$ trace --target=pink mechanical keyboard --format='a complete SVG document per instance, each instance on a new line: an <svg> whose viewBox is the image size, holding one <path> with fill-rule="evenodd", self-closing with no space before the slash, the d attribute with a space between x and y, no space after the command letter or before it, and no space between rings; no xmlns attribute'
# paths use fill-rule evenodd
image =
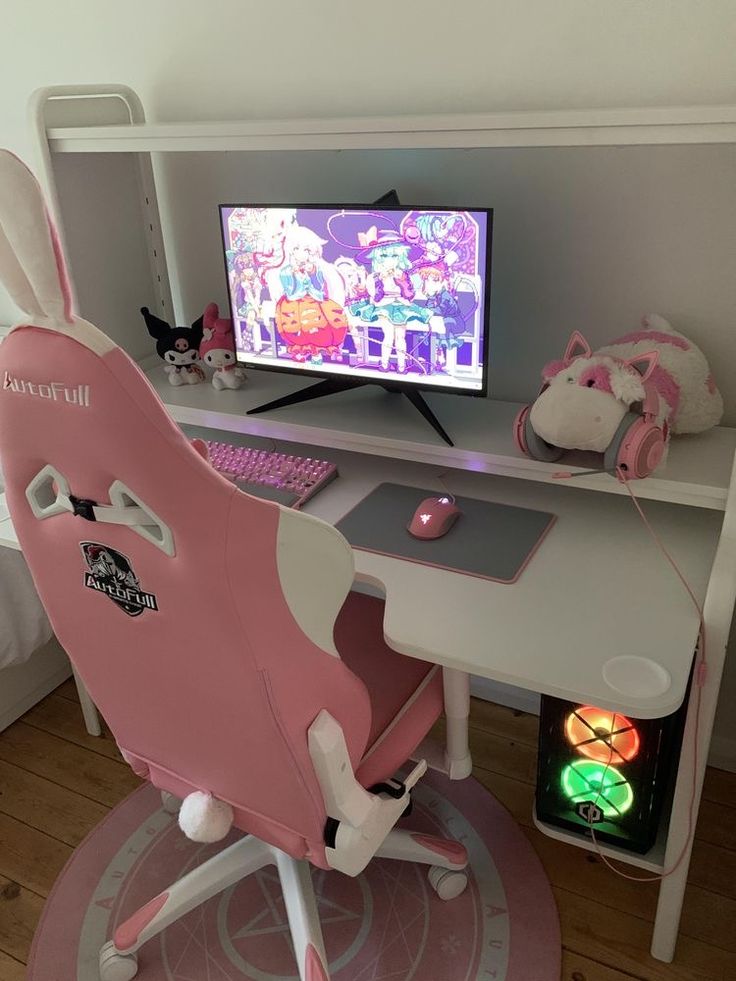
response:
<svg viewBox="0 0 736 981"><path fill-rule="evenodd" d="M237 485L240 489L257 497L275 501L287 507L300 508L338 475L336 464L325 461L246 447L240 447L224 442L207 441L210 462L217 471Z"/></svg>

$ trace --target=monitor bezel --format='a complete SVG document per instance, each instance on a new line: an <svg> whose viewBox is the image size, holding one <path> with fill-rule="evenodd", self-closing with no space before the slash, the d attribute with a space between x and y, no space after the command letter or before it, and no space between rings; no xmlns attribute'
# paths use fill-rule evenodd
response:
<svg viewBox="0 0 736 981"><path fill-rule="evenodd" d="M405 377L392 372L387 375L385 380L358 374L355 378L355 383L374 384L395 390L410 389L447 394L478 397L487 397L490 371L489 352L492 257L494 208L484 207L467 207L404 204L394 205L381 205L361 203L348 204L316 203L302 204L291 202L277 203L251 202L218 203L218 217L229 312L234 326L235 322L227 261L228 244L226 240L222 213L224 209L247 208L260 208L318 210L362 210L373 207L379 212L437 211L485 213L487 217L486 242L486 259L484 280L482 348L483 354L481 388L472 389L423 383L419 381L407 381ZM324 379L331 378L354 377L315 367L296 367L266 364L245 358L236 349L236 362L252 369L287 373L291 375Z"/></svg>

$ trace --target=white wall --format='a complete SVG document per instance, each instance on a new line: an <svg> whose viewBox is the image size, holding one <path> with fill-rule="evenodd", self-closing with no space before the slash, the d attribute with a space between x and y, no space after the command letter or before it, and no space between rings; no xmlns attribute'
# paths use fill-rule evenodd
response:
<svg viewBox="0 0 736 981"><path fill-rule="evenodd" d="M736 8L731 0L314 0L121 0L37 0L3 4L0 70L0 142L32 162L33 156L26 120L28 94L43 84L121 82L131 85L143 99L150 120L164 120L485 111L517 109L736 103ZM0 322L14 316L7 299L0 294Z"/></svg>
<svg viewBox="0 0 736 981"><path fill-rule="evenodd" d="M339 151L165 154L159 163L166 190L161 201L166 219L168 264L175 267L174 299L178 322L191 322L212 299L227 309L226 283L217 210L219 202L318 203L370 201L392 186L404 202L428 205L493 207L494 213L490 348L490 393L495 398L520 401L536 396L541 365L562 354L572 329L580 329L595 347L637 326L643 312L660 312L706 351L725 399L727 424L736 425L736 373L724 368L736 353L736 277L727 256L736 235L736 146L715 146L595 147L450 150ZM78 215L92 182L91 167L64 157L68 170L63 197L76 194ZM84 254L94 253L103 262L106 232Z"/></svg>
<svg viewBox="0 0 736 981"><path fill-rule="evenodd" d="M733 0L311 0L121 0L31 0L3 3L0 73L0 114L3 142L22 153L28 149L24 118L26 94L42 84L123 81L138 90L155 120L354 114L719 103L736 102L733 53L736 48L736 17Z"/></svg>
<svg viewBox="0 0 736 981"><path fill-rule="evenodd" d="M7 2L3 8L0 71L0 142L33 161L25 116L28 95L39 85L121 81L139 91L151 120L166 120L509 110L516 109L736 103L736 6L733 0L372 0L213 0L125 0L120 4L103 0L35 0L29 3ZM736 756L736 723L727 719L727 707L736 703L736 665L731 659L716 736L721 747L730 740ZM733 336L733 323L710 300L708 333L721 361L727 360L725 340ZM725 265L720 303L733 289L732 265ZM0 295L0 323L15 316L8 299ZM729 399L733 424L736 376ZM660 292L667 277L659 277L655 286ZM733 255L733 242L720 241Z"/></svg>

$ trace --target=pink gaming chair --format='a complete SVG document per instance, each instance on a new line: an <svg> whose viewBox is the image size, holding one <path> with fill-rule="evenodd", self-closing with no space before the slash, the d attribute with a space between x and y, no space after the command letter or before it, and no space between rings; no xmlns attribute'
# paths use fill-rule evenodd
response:
<svg viewBox="0 0 736 981"><path fill-rule="evenodd" d="M328 968L307 863L356 876L375 855L432 865L430 880L442 898L452 898L465 888L467 856L461 844L393 829L408 805L410 789L427 766L420 763L403 783L382 789L417 747L443 708L441 670L390 651L382 640L382 603L352 592L352 550L337 531L322 521L243 494L217 473L174 424L137 366L98 329L74 315L62 255L37 184L20 160L0 150L0 275L25 317L0 347L0 451L11 515L36 585L56 633L134 771L171 796L204 805L247 834L148 903L118 929L100 953L102 981L126 981L136 976L139 947L204 900L269 863L279 868L301 978L327 980Z"/></svg>

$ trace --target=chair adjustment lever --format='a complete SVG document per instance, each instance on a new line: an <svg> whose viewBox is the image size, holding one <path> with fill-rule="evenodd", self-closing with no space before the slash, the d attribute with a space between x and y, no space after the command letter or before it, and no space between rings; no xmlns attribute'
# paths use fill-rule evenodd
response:
<svg viewBox="0 0 736 981"><path fill-rule="evenodd" d="M394 779L392 783L382 782L374 785L368 788L369 792L376 795L383 793L393 799L399 800L406 792L406 784Z"/></svg>

